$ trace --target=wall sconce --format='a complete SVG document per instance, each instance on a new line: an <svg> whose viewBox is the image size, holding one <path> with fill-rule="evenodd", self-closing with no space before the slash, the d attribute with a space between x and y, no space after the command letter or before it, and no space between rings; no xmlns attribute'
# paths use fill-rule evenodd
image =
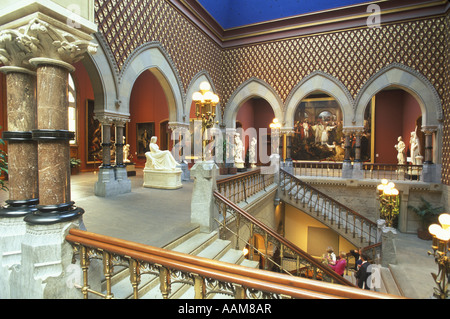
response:
<svg viewBox="0 0 450 319"><path fill-rule="evenodd" d="M399 213L399 191L395 188L395 184L385 179L383 179L377 188L379 194L380 206L380 218L385 219L387 227L393 227L394 219Z"/></svg>
<svg viewBox="0 0 450 319"><path fill-rule="evenodd" d="M441 299L448 299L448 279L450 271L449 260L447 254L450 249L449 247L450 233L450 214L441 214L439 217L439 224L434 224L430 225L428 230L433 237L432 248L434 252L428 252L428 255L432 255L435 257L435 261L438 266L438 274L432 273L432 277L437 285L434 289L434 297Z"/></svg>

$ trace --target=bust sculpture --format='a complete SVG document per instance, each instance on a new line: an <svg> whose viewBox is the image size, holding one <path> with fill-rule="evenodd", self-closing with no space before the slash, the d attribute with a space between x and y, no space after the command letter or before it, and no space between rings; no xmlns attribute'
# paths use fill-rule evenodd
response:
<svg viewBox="0 0 450 319"><path fill-rule="evenodd" d="M149 147L150 151L145 153L146 161L145 168L156 170L176 170L178 165L170 151L166 150L160 150L158 145L156 144L157 140L157 136L153 136L150 141Z"/></svg>

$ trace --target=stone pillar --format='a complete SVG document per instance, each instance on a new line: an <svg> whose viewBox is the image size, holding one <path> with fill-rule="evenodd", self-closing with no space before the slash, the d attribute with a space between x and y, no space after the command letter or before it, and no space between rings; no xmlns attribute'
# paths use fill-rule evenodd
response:
<svg viewBox="0 0 450 319"><path fill-rule="evenodd" d="M353 165L353 178L356 179L362 179L364 178L363 165L361 158L361 136L363 132L363 128L361 128L355 130L356 141L355 144L355 159Z"/></svg>
<svg viewBox="0 0 450 319"><path fill-rule="evenodd" d="M73 251L71 245L64 241L69 229L75 227L83 227L81 219L83 210L74 206L70 193L70 160L69 141L74 134L68 131L68 73L73 69L72 64L80 60L86 52L95 53L97 47L89 42L93 39L89 34L96 31L95 25L89 21L76 18L80 23L77 29L70 26L64 17L68 17L72 12L52 2L52 7L46 7L46 3L40 3L39 7L33 3L17 2L9 8L0 12L8 12L2 21L17 38L13 44L29 50L25 57L28 64L36 68L37 114L37 125L31 129L31 137L37 143L39 204L34 212L25 216L25 232L21 240L21 258L16 265L10 267L11 271L9 281L11 298L68 298L81 297L81 293L76 289L67 287L67 267L72 264ZM5 3L0 3L0 10L4 7ZM13 162L20 161L21 159L13 158ZM15 231L13 226L7 231ZM26 11L27 17L21 17Z"/></svg>
<svg viewBox="0 0 450 319"><path fill-rule="evenodd" d="M217 189L216 182L216 178L218 174L218 166L212 161L197 162L191 169L191 175L194 179L194 186L192 194L191 207L191 223L199 225L202 232L210 232L214 230L218 227L218 223L214 220L219 218L219 215L213 194L213 191Z"/></svg>
<svg viewBox="0 0 450 319"><path fill-rule="evenodd" d="M117 193L122 194L131 192L131 182L128 178L127 173L126 166L123 162L123 149L124 143L123 139L124 133L124 128L125 124L128 120L120 118L116 118L114 121L115 125L115 143L116 148L115 161L115 165L114 169L115 173L115 178L118 184L117 187Z"/></svg>
<svg viewBox="0 0 450 319"><path fill-rule="evenodd" d="M342 178L352 178L353 176L353 169L350 157L351 147L350 140L350 136L352 132L350 129L343 128L343 132L345 140L345 154L343 164Z"/></svg>
<svg viewBox="0 0 450 319"><path fill-rule="evenodd" d="M425 152L424 161L422 169L422 180L425 182L431 182L440 183L440 174L438 171L438 166L433 163L433 135L437 129L436 127L422 127L422 131L424 132L425 136Z"/></svg>
<svg viewBox="0 0 450 319"><path fill-rule="evenodd" d="M4 66L0 70L6 73L7 89L7 105L8 131L3 132L3 139L8 142L8 161L9 189L9 200L6 201L7 205L0 208L0 217L23 217L27 214L35 211L38 203L38 185L37 144L32 138L32 130L36 128L36 73L24 68Z"/></svg>
<svg viewBox="0 0 450 319"><path fill-rule="evenodd" d="M181 178L182 181L190 181L190 174L189 167L185 159L185 155L189 154L188 150L190 149L190 135L188 127L186 125L178 123L169 123L169 128L172 132L171 136L174 142L174 145L172 150L172 154L177 162L179 163L178 166L182 171ZM222 156L222 146L218 149L217 147L215 150L216 162L218 156Z"/></svg>
<svg viewBox="0 0 450 319"><path fill-rule="evenodd" d="M5 66L1 67L0 71L6 74L7 99L7 127L8 131L4 131L2 137L8 144L8 162L9 198L4 206L0 207L0 293L2 300L11 298L10 276L14 266L20 264L22 253L21 245L26 232L26 226L23 217L34 212L38 203L37 168L37 144L32 139L32 130L36 128L36 73L25 66L24 60L31 52L22 45L20 35L12 30L2 30L0 34L0 59Z"/></svg>

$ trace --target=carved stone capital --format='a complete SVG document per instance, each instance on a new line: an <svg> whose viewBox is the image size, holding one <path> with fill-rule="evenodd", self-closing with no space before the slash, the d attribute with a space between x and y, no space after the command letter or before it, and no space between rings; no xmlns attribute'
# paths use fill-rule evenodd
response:
<svg viewBox="0 0 450 319"><path fill-rule="evenodd" d="M30 68L30 60L35 59L33 64L44 63L44 58L46 63L51 63L60 61L70 65L82 59L85 53L95 54L97 50L97 44L91 43L86 34L82 34L78 31L70 32L71 28L60 28L60 24L56 23L54 25L39 18L33 18L27 24L20 26L15 29L7 29L0 31L0 60L4 65L9 66L26 67Z"/></svg>

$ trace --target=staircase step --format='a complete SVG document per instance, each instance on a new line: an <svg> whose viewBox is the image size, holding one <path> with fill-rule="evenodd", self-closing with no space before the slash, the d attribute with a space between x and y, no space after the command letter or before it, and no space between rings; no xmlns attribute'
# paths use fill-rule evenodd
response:
<svg viewBox="0 0 450 319"><path fill-rule="evenodd" d="M197 254L197 256L212 259L218 259L222 257L227 251L230 247L231 246L231 242L227 240L217 239L209 245L204 249Z"/></svg>
<svg viewBox="0 0 450 319"><path fill-rule="evenodd" d="M218 260L220 261L235 264L240 264L240 263L244 258L242 251L234 249L230 249Z"/></svg>
<svg viewBox="0 0 450 319"><path fill-rule="evenodd" d="M194 255L198 253L217 238L218 234L216 231L209 233L199 233L188 239L182 243L172 249L174 251Z"/></svg>

